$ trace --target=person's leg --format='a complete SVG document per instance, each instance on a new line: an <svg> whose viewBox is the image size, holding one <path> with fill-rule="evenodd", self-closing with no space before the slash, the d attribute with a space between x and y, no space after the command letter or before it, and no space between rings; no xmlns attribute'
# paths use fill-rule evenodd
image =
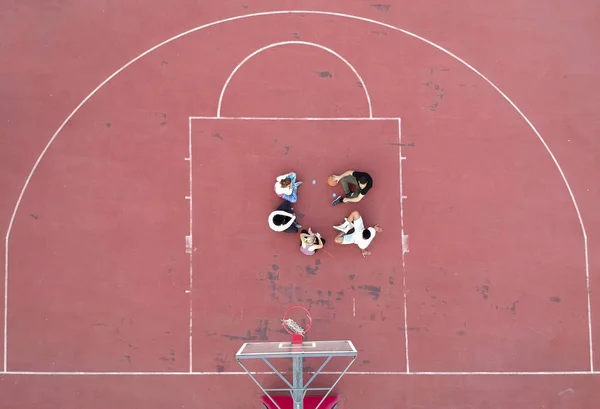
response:
<svg viewBox="0 0 600 409"><path fill-rule="evenodd" d="M293 210L292 205L289 201L285 200L285 201L281 203L277 210L283 211L289 213L293 213Z"/></svg>
<svg viewBox="0 0 600 409"><path fill-rule="evenodd" d="M351 233L343 233L338 234L335 239L335 242L342 245L354 244L356 241L356 236L357 232L353 229Z"/></svg>
<svg viewBox="0 0 600 409"><path fill-rule="evenodd" d="M292 180L292 185L294 189L295 189L303 183L302 181L297 181L297 177L295 173L293 173L294 176Z"/></svg>
<svg viewBox="0 0 600 409"><path fill-rule="evenodd" d="M288 233L298 233L299 229L298 226L302 227L296 223L293 223L283 232Z"/></svg>
<svg viewBox="0 0 600 409"><path fill-rule="evenodd" d="M347 198L355 198L359 196L360 192L358 186L357 186L355 190L349 194L346 195Z"/></svg>
<svg viewBox="0 0 600 409"><path fill-rule="evenodd" d="M298 202L297 201L297 190L298 189L294 188L291 195L284 195L281 197L289 202L294 203Z"/></svg>
<svg viewBox="0 0 600 409"><path fill-rule="evenodd" d="M293 188L295 189L303 183L301 181L297 181L297 177L296 173L292 172L287 176L291 179L292 183L291 183Z"/></svg>
<svg viewBox="0 0 600 409"><path fill-rule="evenodd" d="M347 233L351 230L357 228L357 227L354 222L358 220L362 220L360 215L358 211L353 211L344 221L341 225L333 226L335 229L345 233Z"/></svg>
<svg viewBox="0 0 600 409"><path fill-rule="evenodd" d="M358 211L354 211L348 216L347 221L351 222L351 223L361 218L361 216L359 212Z"/></svg>
<svg viewBox="0 0 600 409"><path fill-rule="evenodd" d="M344 222L339 225L335 226L333 226L334 228L335 229L340 231L346 233L352 229L353 228L354 228L353 222L358 219L360 219L360 215L357 211L353 211L347 218L345 218Z"/></svg>
<svg viewBox="0 0 600 409"><path fill-rule="evenodd" d="M358 188L358 182L354 176L350 175L349 175L340 179L343 188L347 198L348 197L352 194L350 187L350 184L354 186L356 191Z"/></svg>

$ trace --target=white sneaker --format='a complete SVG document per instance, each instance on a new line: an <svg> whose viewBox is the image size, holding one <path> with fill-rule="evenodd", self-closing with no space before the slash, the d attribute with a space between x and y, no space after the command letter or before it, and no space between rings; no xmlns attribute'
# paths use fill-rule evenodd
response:
<svg viewBox="0 0 600 409"><path fill-rule="evenodd" d="M333 228L339 231L346 233L353 227L352 223L345 219L344 223L341 224L336 226L333 226Z"/></svg>

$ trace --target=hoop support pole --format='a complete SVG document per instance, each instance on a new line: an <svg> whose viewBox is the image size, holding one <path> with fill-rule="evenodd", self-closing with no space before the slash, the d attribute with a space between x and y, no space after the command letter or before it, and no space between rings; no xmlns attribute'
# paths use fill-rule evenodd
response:
<svg viewBox="0 0 600 409"><path fill-rule="evenodd" d="M304 389L303 374L303 357L292 357L293 365L293 385L292 396L294 403L294 409L304 409L304 396L306 392Z"/></svg>

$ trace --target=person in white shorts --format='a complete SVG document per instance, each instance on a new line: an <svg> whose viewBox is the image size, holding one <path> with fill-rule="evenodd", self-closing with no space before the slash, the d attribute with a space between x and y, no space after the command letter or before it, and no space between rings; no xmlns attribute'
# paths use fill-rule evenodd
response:
<svg viewBox="0 0 600 409"><path fill-rule="evenodd" d="M353 211L345 220L342 224L333 227L340 232L335 239L336 243L344 245L351 244L356 244L361 250L363 257L371 255L371 252L366 250L376 235L376 233L380 233L384 230L377 225L365 229L363 220L359 212Z"/></svg>

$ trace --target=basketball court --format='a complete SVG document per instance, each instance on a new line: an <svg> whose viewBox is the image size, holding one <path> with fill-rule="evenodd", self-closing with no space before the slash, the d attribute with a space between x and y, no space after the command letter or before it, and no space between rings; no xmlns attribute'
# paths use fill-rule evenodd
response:
<svg viewBox="0 0 600 409"><path fill-rule="evenodd" d="M308 2L298 11L265 0L255 5L156 5L154 12L112 3L104 9L58 2L32 9L4 7L2 18L40 26L41 33L19 37L41 49L26 55L12 42L3 53L12 60L2 81L10 97L22 96L3 112L8 124L0 143L3 168L1 213L5 222L3 336L0 396L7 407L38 408L72 407L153 408L178 407L261 408L262 389L290 389L278 376L302 373L320 396L330 387L341 408L585 408L600 400L597 351L599 263L597 259L598 205L596 141L598 103L582 97L581 78L597 77L598 60L570 51L562 32L581 24L573 42L588 41L594 26L581 10L536 9L511 5L462 5L452 9L403 3L318 5ZM295 208L299 223L323 234L327 246L310 258L299 252L299 237L270 231L266 217L282 202L273 192L274 177L292 171L303 181ZM333 227L357 209L367 224L384 228L369 247L372 256L364 258L356 246L337 246ZM343 189L327 185L327 177L352 169L371 173L375 187L361 203L330 206ZM313 319L302 350L293 344L280 319L290 306L302 306ZM77 61L96 34L121 32L114 52L102 45ZM66 29L44 25L50 15L67 19ZM17 38L18 26L6 24L7 38ZM41 62L48 70L24 74ZM272 366L260 358L285 358ZM44 87L64 90L48 97Z"/></svg>

